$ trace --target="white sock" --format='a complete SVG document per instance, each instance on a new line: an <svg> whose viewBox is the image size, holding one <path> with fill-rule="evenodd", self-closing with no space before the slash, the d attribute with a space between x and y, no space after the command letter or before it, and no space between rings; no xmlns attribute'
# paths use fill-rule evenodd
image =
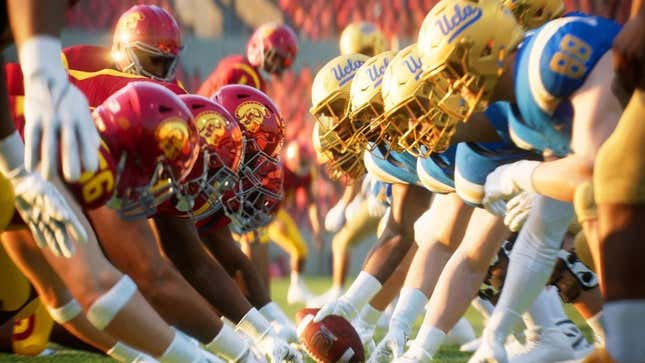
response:
<svg viewBox="0 0 645 363"><path fill-rule="evenodd" d="M643 344L643 337L645 337L645 300L622 300L605 303L603 311L605 325L607 334L606 341L606 349L615 360L622 363L642 363L645 358L645 344Z"/></svg>
<svg viewBox="0 0 645 363"><path fill-rule="evenodd" d="M446 334L438 328L432 326L422 325L417 335L412 344L420 347L428 354L433 357L443 342L445 338Z"/></svg>
<svg viewBox="0 0 645 363"><path fill-rule="evenodd" d="M120 362L126 363L139 362L155 362L154 358L151 357L121 342L117 342L115 345L106 352L107 355Z"/></svg>
<svg viewBox="0 0 645 363"><path fill-rule="evenodd" d="M175 335L172 341L165 351L159 359L159 363L185 363L198 361L201 356L199 349L186 339L179 332L175 332Z"/></svg>
<svg viewBox="0 0 645 363"><path fill-rule="evenodd" d="M605 346L606 339L603 314L602 309L600 312L586 320L587 323L594 333L595 342L601 346Z"/></svg>
<svg viewBox="0 0 645 363"><path fill-rule="evenodd" d="M401 290L399 300L394 309L390 323L391 328L400 328L408 334L410 334L412 327L418 316L422 314L427 303L428 299L425 294L418 289L405 286Z"/></svg>
<svg viewBox="0 0 645 363"><path fill-rule="evenodd" d="M520 314L528 310L535 299L543 289L554 267L562 240L574 215L572 204L558 201L539 195L535 200L529 217L522 229L516 241L511 255L507 274L504 286L493 316L497 315L497 309L502 314L506 312L513 314ZM493 325L492 319L485 330L503 341L511 332L512 327L507 324L504 328ZM501 322L505 320L498 317L497 322Z"/></svg>
<svg viewBox="0 0 645 363"><path fill-rule="evenodd" d="M300 273L294 270L292 270L290 274L290 283L293 285L300 284L301 282L301 277Z"/></svg>
<svg viewBox="0 0 645 363"><path fill-rule="evenodd" d="M363 327L371 327L371 328L375 327L377 323L383 312L371 306L371 304L366 304L361 310L357 318L359 322Z"/></svg>
<svg viewBox="0 0 645 363"><path fill-rule="evenodd" d="M493 312L495 307L494 306L489 300L481 298L479 296L472 300L471 305L483 316L484 320L488 320L491 316Z"/></svg>
<svg viewBox="0 0 645 363"><path fill-rule="evenodd" d="M529 311L523 315L524 321L527 328L533 330L549 328L556 328L556 322L562 320L561 317L556 317L554 313L557 313L557 310L552 308L554 303L556 303L561 306L559 296L547 287L540 293L533 303ZM566 319L566 314L563 318Z"/></svg>

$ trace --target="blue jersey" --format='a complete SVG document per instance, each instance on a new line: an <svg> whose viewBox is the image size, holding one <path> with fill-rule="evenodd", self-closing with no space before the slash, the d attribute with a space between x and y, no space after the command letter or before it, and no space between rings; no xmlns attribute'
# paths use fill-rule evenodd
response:
<svg viewBox="0 0 645 363"><path fill-rule="evenodd" d="M613 40L621 28L619 24L611 20L595 16L575 14L551 21L527 35L516 54L515 83L516 101L521 117L511 121L512 136L517 143L540 151L549 150L562 157L570 152L569 146L573 119L573 108L569 99L583 84L601 57L611 48Z"/></svg>
<svg viewBox="0 0 645 363"><path fill-rule="evenodd" d="M364 163L368 171L378 180L386 183L407 184L419 185L419 182L416 171L416 158L410 154L405 152L396 152L388 150L386 146L381 145L370 151L366 151L364 155Z"/></svg>
<svg viewBox="0 0 645 363"><path fill-rule="evenodd" d="M513 105L507 102L497 102L492 104L486 109L485 114L488 119L495 128L500 137L500 141L487 143L475 142L464 142L457 145L455 161L456 165L454 176L456 193L467 203L472 206L480 207L484 194L484 187L487 176L499 166L521 160L538 158L539 156L532 152L518 148L513 142L509 133L509 122L516 117Z"/></svg>

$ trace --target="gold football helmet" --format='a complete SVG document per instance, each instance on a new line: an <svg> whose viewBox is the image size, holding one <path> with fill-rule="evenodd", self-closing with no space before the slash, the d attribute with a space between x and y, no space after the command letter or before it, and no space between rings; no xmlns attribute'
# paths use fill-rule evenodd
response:
<svg viewBox="0 0 645 363"><path fill-rule="evenodd" d="M342 31L340 38L340 49L341 55L345 55L357 53L366 55L370 57L386 51L388 49L386 37L380 29L375 24L363 21L361 22L356 22L349 25Z"/></svg>
<svg viewBox="0 0 645 363"><path fill-rule="evenodd" d="M513 51L524 36L522 28L517 22L513 14L497 0L443 0L433 7L424 20L419 33L418 42L419 51L424 65L423 79L433 85L433 91L440 100L438 107L453 118L465 121L475 111L483 110L486 106L493 89L502 73L507 55Z"/></svg>
<svg viewBox="0 0 645 363"><path fill-rule="evenodd" d="M564 13L565 9L564 4L562 0L504 0L502 4L512 11L520 24L526 29L533 29L539 27L548 21L559 17Z"/></svg>
<svg viewBox="0 0 645 363"><path fill-rule="evenodd" d="M325 139L322 135L330 135L330 133L326 132L323 125L318 122L314 124L312 139L318 162L326 165L329 176L335 180L343 179L345 181L357 179L366 173L362 158L362 153L358 152L349 152L343 153L329 149L328 145L329 141Z"/></svg>
<svg viewBox="0 0 645 363"><path fill-rule="evenodd" d="M348 116L351 84L357 70L364 64L368 57L360 54L350 54L336 57L323 66L314 78L312 86L312 106L310 110L317 122L321 123L321 137L327 141L326 147L343 154L351 147L358 150L358 146L350 142L356 131L349 120Z"/></svg>
<svg viewBox="0 0 645 363"><path fill-rule="evenodd" d="M380 123L375 120L383 116L383 100L381 94L381 85L383 80L383 76L395 52L391 51L386 51L375 56L367 60L356 73L350 89L350 119L356 132L353 141L361 146L361 148L365 148L369 145L375 145L382 141L383 134L379 130L372 127L372 122Z"/></svg>
<svg viewBox="0 0 645 363"><path fill-rule="evenodd" d="M422 62L417 50L417 45L413 44L400 51L392 60L383 78L382 91L384 106L384 117L380 118L381 124L377 126L383 130L386 134L392 150L399 151L404 150L416 156L426 156L431 152L441 152L449 146L449 138L454 132L454 122L448 122L448 116L440 111L435 107L437 100L433 98L431 85L421 79L422 72Z"/></svg>

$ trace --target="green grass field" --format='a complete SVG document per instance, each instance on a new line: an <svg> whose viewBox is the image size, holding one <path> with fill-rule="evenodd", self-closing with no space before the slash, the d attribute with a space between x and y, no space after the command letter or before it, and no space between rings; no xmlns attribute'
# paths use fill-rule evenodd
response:
<svg viewBox="0 0 645 363"><path fill-rule="evenodd" d="M73 350L60 349L55 355L44 357L18 357L0 353L0 362L43 362L66 363L101 363L114 362L109 358L103 357L95 354L91 354ZM289 316L294 317L296 311L303 307L298 305L290 306L286 305L286 296L288 280L280 279L282 280L273 280L271 288L273 299L283 307ZM451 363L466 362L470 355L459 352L458 347L443 347L436 360L439 363ZM307 280L312 292L321 293L331 285L330 278L311 278ZM482 319L480 315L471 309L467 314L468 318L477 332L480 333L482 328ZM588 338L590 333L586 325L582 324L583 320L567 306L567 311L572 319L581 326Z"/></svg>

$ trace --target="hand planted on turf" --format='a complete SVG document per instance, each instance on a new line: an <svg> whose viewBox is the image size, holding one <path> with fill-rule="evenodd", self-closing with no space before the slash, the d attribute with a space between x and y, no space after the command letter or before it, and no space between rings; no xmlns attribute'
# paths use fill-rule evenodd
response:
<svg viewBox="0 0 645 363"><path fill-rule="evenodd" d="M37 244L41 248L47 247L57 256L71 257L75 253L74 241L85 243L87 239L87 233L81 223L64 198L52 183L43 180L38 172L27 173L23 168L19 168L7 176L13 186L16 199L16 209L33 234Z"/></svg>
<svg viewBox="0 0 645 363"><path fill-rule="evenodd" d="M282 322L274 321L271 324L276 334L285 341L289 343L298 343L299 340L297 334L295 327L291 324L287 324Z"/></svg>
<svg viewBox="0 0 645 363"><path fill-rule="evenodd" d="M408 350L399 357L391 361L394 363L430 363L432 360L432 356L419 345L414 342L416 341L411 341L408 346Z"/></svg>
<svg viewBox="0 0 645 363"><path fill-rule="evenodd" d="M358 315L358 309L351 303L347 301L341 296L338 300L325 304L318 312L313 320L316 324L320 322L330 315L337 315L342 317L349 321L350 321Z"/></svg>
<svg viewBox="0 0 645 363"><path fill-rule="evenodd" d="M385 336L379 343L370 357L367 363L388 363L397 358L401 357L403 354L407 340L407 336L403 330L394 328L390 328L390 329Z"/></svg>
<svg viewBox="0 0 645 363"><path fill-rule="evenodd" d="M508 359L503 343L494 339L489 339L485 337L482 339L482 343L478 349L468 362L469 363L508 363Z"/></svg>
<svg viewBox="0 0 645 363"><path fill-rule="evenodd" d="M257 351L256 350L254 346L250 345L249 347L242 357L235 362L238 363L267 363L267 361L264 357L262 353Z"/></svg>
<svg viewBox="0 0 645 363"><path fill-rule="evenodd" d="M364 356L369 357L374 350L376 345L374 340L375 326L367 324L361 319L357 317L352 324L360 338L364 351Z"/></svg>
<svg viewBox="0 0 645 363"><path fill-rule="evenodd" d="M506 206L506 213L504 219L504 224L513 232L518 232L521 228L527 219L533 204L536 194L528 192L521 192L521 193L509 200Z"/></svg>

